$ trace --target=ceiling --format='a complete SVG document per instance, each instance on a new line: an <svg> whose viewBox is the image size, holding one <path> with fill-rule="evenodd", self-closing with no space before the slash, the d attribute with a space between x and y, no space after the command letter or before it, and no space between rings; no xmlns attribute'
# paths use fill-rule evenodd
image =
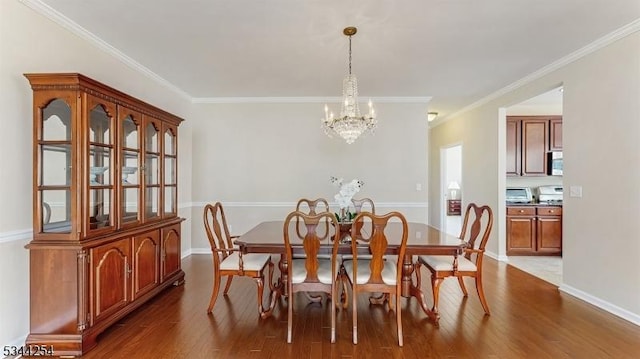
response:
<svg viewBox="0 0 640 359"><path fill-rule="evenodd" d="M42 9L78 29L84 29L128 58L181 90L195 100L257 97L278 98L310 97L321 98L341 96L342 79L348 70L348 38L341 33L345 26L356 26L359 30L352 40L354 74L358 77L361 97L382 101L427 101L430 96L429 109L445 115L459 110L588 45L598 39L640 18L640 1L636 0L369 0L134 0L20 0Z"/></svg>

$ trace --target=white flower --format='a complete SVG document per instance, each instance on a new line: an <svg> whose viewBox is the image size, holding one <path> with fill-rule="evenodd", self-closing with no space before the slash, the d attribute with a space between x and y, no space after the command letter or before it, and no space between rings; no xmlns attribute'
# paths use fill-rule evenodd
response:
<svg viewBox="0 0 640 359"><path fill-rule="evenodd" d="M340 208L341 209L347 209L351 205L351 201L354 195L361 189L364 184L364 182L354 178L351 182L344 183L342 178L331 177L330 179L331 183L337 186L340 186L340 190L334 197Z"/></svg>

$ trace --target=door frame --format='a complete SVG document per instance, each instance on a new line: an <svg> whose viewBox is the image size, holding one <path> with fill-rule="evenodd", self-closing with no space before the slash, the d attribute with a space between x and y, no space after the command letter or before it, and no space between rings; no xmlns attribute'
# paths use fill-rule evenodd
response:
<svg viewBox="0 0 640 359"><path fill-rule="evenodd" d="M447 232L447 200L449 197L448 184L451 177L451 167L453 164L448 156L453 148L459 147L460 156L458 165L459 181L461 187L464 188L463 183L463 168L462 164L463 160L463 142L454 142L441 147L440 148L440 181L439 198L441 199L440 212L441 213L440 220L440 227L443 232ZM460 192L460 199L462 199L462 192Z"/></svg>

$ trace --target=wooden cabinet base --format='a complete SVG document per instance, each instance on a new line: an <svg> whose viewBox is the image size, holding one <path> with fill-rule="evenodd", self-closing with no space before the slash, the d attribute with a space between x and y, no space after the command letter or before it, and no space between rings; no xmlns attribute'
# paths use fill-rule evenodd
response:
<svg viewBox="0 0 640 359"><path fill-rule="evenodd" d="M45 346L53 349L53 356L80 356L86 353L97 345L97 336L119 320L139 307L170 286L176 286L184 284L184 272L181 270L176 273L166 282L161 284L119 311L97 325L83 331L79 334L68 334L58 333L40 334L32 333L28 335L25 345L34 345Z"/></svg>
<svg viewBox="0 0 640 359"><path fill-rule="evenodd" d="M507 213L506 222L507 256L558 256L562 255L562 208L545 206L541 207L527 206L522 207L512 206L507 206Z"/></svg>
<svg viewBox="0 0 640 359"><path fill-rule="evenodd" d="M180 257L180 224L182 217L126 230L116 234L89 241L64 243L54 243L34 241L27 245L30 256L30 332L25 345L52 347L54 356L81 356L95 346L97 336L112 325L170 286L184 283L184 272L181 268ZM161 268L167 268L166 275L160 276Z"/></svg>

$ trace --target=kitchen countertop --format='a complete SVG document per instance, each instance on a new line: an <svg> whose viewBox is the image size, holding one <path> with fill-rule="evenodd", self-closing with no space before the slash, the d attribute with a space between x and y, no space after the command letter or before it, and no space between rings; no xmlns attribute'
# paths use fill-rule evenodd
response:
<svg viewBox="0 0 640 359"><path fill-rule="evenodd" d="M507 202L506 205L508 207L528 207L532 206L539 207L543 207L547 206L552 207L562 207L562 203L519 203Z"/></svg>

